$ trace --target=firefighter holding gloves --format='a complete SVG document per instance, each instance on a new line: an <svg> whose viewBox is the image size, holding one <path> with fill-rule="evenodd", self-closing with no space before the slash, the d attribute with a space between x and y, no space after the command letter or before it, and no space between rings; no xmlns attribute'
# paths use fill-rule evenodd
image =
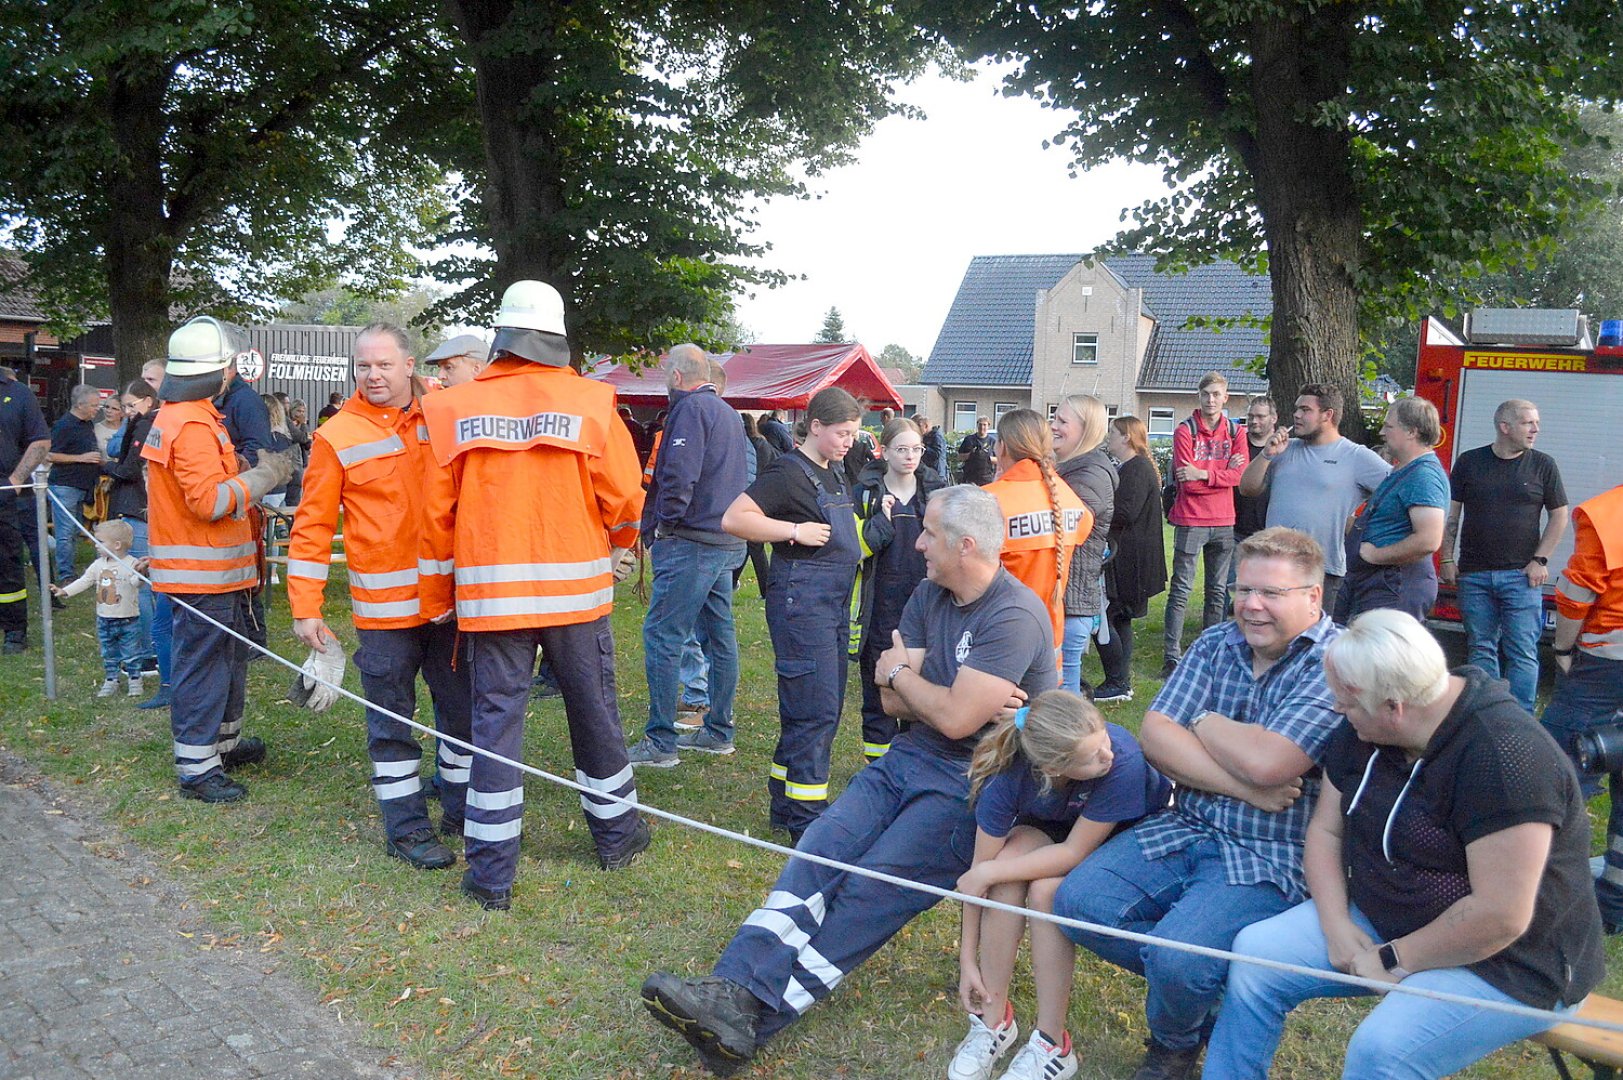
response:
<svg viewBox="0 0 1623 1080"><path fill-rule="evenodd" d="M247 797L247 787L227 775L229 770L263 760L267 749L259 738L241 738L248 645L207 620L205 615L241 635L248 629L250 595L259 583L257 539L247 513L255 500L287 481L293 466L283 455L262 451L257 466L242 472L222 416L211 399L221 391L226 367L244 347L236 330L211 317L198 316L170 335L168 365L158 394L162 404L141 453L148 465L150 574L155 590L185 600L174 607L174 660L171 717L174 757L182 796L210 803L235 802Z"/></svg>
<svg viewBox="0 0 1623 1080"><path fill-rule="evenodd" d="M596 793L634 799L635 789L618 715L609 617L615 583L629 571L643 503L637 456L628 431L616 417L613 387L581 377L571 366L561 296L544 282L518 281L503 295L488 366L471 381L422 398L433 455L443 468L428 479L421 570L423 615L435 618L453 610L463 635L473 691L472 743L518 762L536 647L552 662L564 700L578 782L592 791L580 799L601 867L621 869L649 844L648 827L633 807L598 797ZM524 795L520 770L475 754L466 799L464 893L487 910L509 909L520 843Z"/></svg>
<svg viewBox="0 0 1623 1080"><path fill-rule="evenodd" d="M343 676L343 649L323 619L323 604L340 510L344 513L344 538L352 616L360 644L355 659L367 701L407 718L416 708L416 678L421 671L432 695L436 730L466 741L470 734L471 695L466 664L456 663L456 622L431 623L419 600L419 551L424 492L428 474L442 471L429 452L428 434L412 384L414 362L403 330L380 322L364 329L355 344L356 393L315 432L289 548L288 587L294 634L313 650L305 670L336 684ZM421 869L444 869L456 860L432 828L420 777L421 750L412 728L369 706L366 714L371 780L383 818L387 853ZM471 755L443 742L438 753L443 829L460 829ZM330 689L301 677L296 682L309 691L306 705L319 711L336 696Z"/></svg>

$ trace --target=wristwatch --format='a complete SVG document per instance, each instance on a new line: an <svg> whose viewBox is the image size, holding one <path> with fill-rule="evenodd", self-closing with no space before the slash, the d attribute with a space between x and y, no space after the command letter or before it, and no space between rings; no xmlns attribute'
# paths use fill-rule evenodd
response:
<svg viewBox="0 0 1623 1080"><path fill-rule="evenodd" d="M892 668L887 676L886 685L893 688L894 686L894 680L901 671L910 669L910 665L906 663L901 663Z"/></svg>
<svg viewBox="0 0 1623 1080"><path fill-rule="evenodd" d="M1200 724L1209 716L1214 715L1210 710L1206 710L1197 715L1189 724L1187 730L1193 733Z"/></svg>
<svg viewBox="0 0 1623 1080"><path fill-rule="evenodd" d="M1387 942L1379 947L1378 957L1383 967L1388 973L1401 980L1412 974L1401 966L1399 958L1395 945L1391 942Z"/></svg>
<svg viewBox="0 0 1623 1080"><path fill-rule="evenodd" d="M1549 561L1547 557L1544 556L1534 555L1531 561L1538 563L1539 565L1547 567Z"/></svg>

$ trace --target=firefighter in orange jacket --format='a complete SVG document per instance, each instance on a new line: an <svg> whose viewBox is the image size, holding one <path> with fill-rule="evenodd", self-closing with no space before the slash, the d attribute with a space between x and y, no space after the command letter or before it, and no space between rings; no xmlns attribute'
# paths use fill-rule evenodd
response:
<svg viewBox="0 0 1623 1080"><path fill-rule="evenodd" d="M637 458L628 430L616 417L612 386L583 378L570 368L561 296L543 282L519 281L505 292L487 367L470 383L447 388L422 399L434 457L447 469L432 481L424 529L423 613L432 617L451 610L454 566L454 612L463 633L473 685L472 742L512 760L521 760L523 724L537 645L550 662L564 698L578 782L594 791L634 799L635 790L617 708L609 618L615 582L629 572L643 501ZM514 768L475 754L466 801L464 893L488 909L508 909L522 826L523 776ZM583 794L581 801L601 866L613 870L627 865L649 842L647 822L627 806Z"/></svg>
<svg viewBox="0 0 1623 1080"><path fill-rule="evenodd" d="M148 465L147 483L151 578L157 591L176 598L173 615L173 698L171 713L174 758L182 796L211 803L237 801L247 796L246 787L225 774L228 770L263 760L267 749L260 738L241 738L247 658L247 644L207 620L213 619L240 634L248 631L250 594L259 582L257 540L247 515L252 502L289 479L292 463L280 454L262 452L257 466L239 473L238 459L221 415L211 400L221 389L226 366L243 347L233 328L203 315L178 328L170 337L168 363L159 396L163 402L141 452Z"/></svg>
<svg viewBox="0 0 1623 1080"><path fill-rule="evenodd" d="M1005 535L1001 558L1003 565L1047 606L1053 623L1057 663L1064 632L1064 596L1073 552L1090 535L1094 515L1055 471L1050 426L1033 410L1024 409L1007 412L999 421L996 448L999 475L984 487L996 496L1005 518Z"/></svg>
<svg viewBox="0 0 1623 1080"><path fill-rule="evenodd" d="M417 676L420 670L433 697L436 729L466 741L470 731L471 694L466 666L455 663L457 628L452 620L435 625L423 614L419 598L419 554L425 475L442 469L432 458L420 408L412 392L413 359L403 330L381 323L362 332L355 345L357 391L332 418L314 432L304 486L290 540L287 583L296 637L323 653L342 647L323 620L322 606L340 508L344 515L344 540L353 620L360 646L355 658L366 700L404 717L415 714ZM412 728L369 707L366 712L372 783L383 816L387 853L421 869L443 869L456 860L431 827L420 777L421 750ZM444 742L438 748L442 828L460 830L471 754Z"/></svg>
<svg viewBox="0 0 1623 1080"><path fill-rule="evenodd" d="M1599 774L1609 774L1611 806L1603 872L1596 880L1597 897L1608 934L1623 931L1623 488L1622 484L1581 503L1572 512L1574 549L1556 586L1557 623L1552 645L1562 675L1541 719L1545 727L1575 759L1588 795L1599 792ZM1580 744L1587 744L1588 754L1580 752Z"/></svg>

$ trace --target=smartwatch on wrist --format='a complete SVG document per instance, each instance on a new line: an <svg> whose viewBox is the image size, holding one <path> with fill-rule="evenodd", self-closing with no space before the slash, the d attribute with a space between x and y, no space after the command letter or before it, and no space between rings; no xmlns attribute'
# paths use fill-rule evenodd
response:
<svg viewBox="0 0 1623 1080"><path fill-rule="evenodd" d="M1409 976L1411 973L1402 967L1395 945L1391 941L1381 945L1378 952L1379 959L1383 967L1387 972L1400 980Z"/></svg>
<svg viewBox="0 0 1623 1080"><path fill-rule="evenodd" d="M1547 557L1544 556L1534 555L1531 561L1535 562L1542 566L1547 567L1549 561Z"/></svg>

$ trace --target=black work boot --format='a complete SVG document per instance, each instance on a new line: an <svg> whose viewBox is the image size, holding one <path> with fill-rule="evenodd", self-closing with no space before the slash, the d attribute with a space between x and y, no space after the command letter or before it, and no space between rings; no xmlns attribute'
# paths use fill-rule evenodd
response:
<svg viewBox="0 0 1623 1080"><path fill-rule="evenodd" d="M29 649L26 631L22 630L7 630L4 636L4 644L0 648L0 654L7 655L13 655L23 653Z"/></svg>
<svg viewBox="0 0 1623 1080"><path fill-rule="evenodd" d="M651 836L651 830L646 820L639 817L634 828L632 836L620 851L611 856L599 855L600 868L610 871L619 870L629 867L639 854L649 847Z"/></svg>
<svg viewBox="0 0 1623 1080"><path fill-rule="evenodd" d="M730 1076L753 1059L756 1048L756 1035L761 1004L745 987L717 975L687 980L661 971L649 976L641 988L642 1001L655 1019L682 1036L698 1052L705 1067L718 1076Z"/></svg>
<svg viewBox="0 0 1623 1080"><path fill-rule="evenodd" d="M265 759L267 751L266 745L261 738L254 737L250 738L240 738L232 750L220 754L223 768L229 770L259 763Z"/></svg>
<svg viewBox="0 0 1623 1080"><path fill-rule="evenodd" d="M386 851L389 855L402 860L419 869L444 869L454 864L455 856L438 838L430 828L421 828L397 838L389 838L386 842Z"/></svg>
<svg viewBox="0 0 1623 1080"><path fill-rule="evenodd" d="M1162 1045L1149 1038L1146 1042L1147 1051L1142 1063L1133 1075L1132 1080L1183 1080L1196 1074L1196 1068L1204 1043L1185 1050L1175 1050Z"/></svg>
<svg viewBox="0 0 1623 1080"><path fill-rule="evenodd" d="M460 887L462 892L485 910L496 911L508 911L511 907L511 889L491 890L478 885L473 879L473 872L470 868L463 876Z"/></svg>
<svg viewBox="0 0 1623 1080"><path fill-rule="evenodd" d="M195 783L181 783L179 792L183 798L198 800L207 803L229 803L244 800L248 795L248 788L227 776L222 771L211 775Z"/></svg>

